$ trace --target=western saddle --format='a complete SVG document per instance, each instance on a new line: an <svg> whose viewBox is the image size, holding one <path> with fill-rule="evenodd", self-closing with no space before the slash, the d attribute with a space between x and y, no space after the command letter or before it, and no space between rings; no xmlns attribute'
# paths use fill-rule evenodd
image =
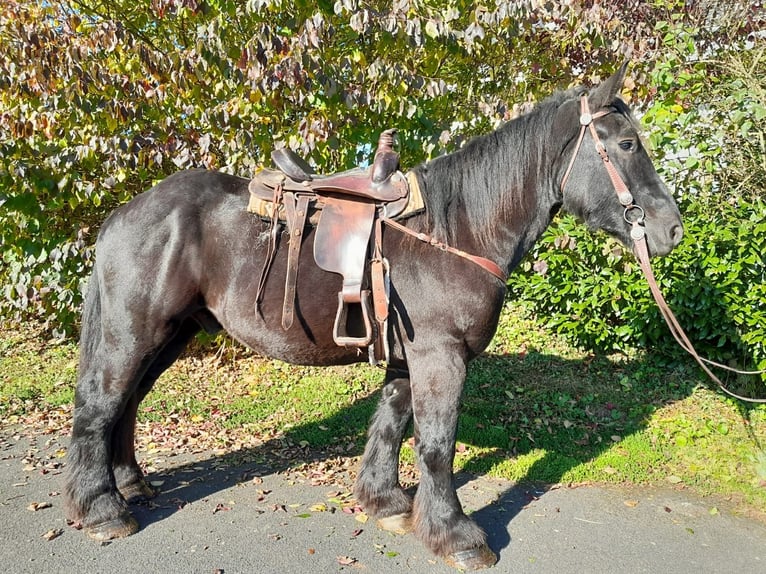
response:
<svg viewBox="0 0 766 574"><path fill-rule="evenodd" d="M329 175L317 175L304 160L288 149L273 151L272 158L278 169L263 169L248 184L251 195L249 210L271 220L269 247L259 282L255 307L259 311L264 289L276 251L281 228L284 223L289 238L287 267L281 326L286 330L293 325L299 258L306 224L316 225L313 254L316 263L321 269L342 275L342 288L338 295L338 306L332 335L336 344L351 347L369 347L371 361L376 362L386 356L386 322L388 314L387 263L381 252L381 217L396 217L419 207L410 205L410 187L407 179L399 170L399 155L392 149L396 130L386 130L380 136L372 165ZM363 329L352 327L360 316Z"/></svg>

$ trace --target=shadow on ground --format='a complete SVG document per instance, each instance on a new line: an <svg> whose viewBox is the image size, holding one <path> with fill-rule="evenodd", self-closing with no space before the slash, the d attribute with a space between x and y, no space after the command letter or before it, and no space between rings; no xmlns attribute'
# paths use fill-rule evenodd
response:
<svg viewBox="0 0 766 574"><path fill-rule="evenodd" d="M605 357L590 357L586 360L569 360L530 351L520 355L486 355L472 363L466 385L458 439L466 471L456 474L457 487L465 486L496 464L504 464L538 453L534 461L519 473L519 479L495 496L492 502L471 510L473 519L487 531L491 548L500 554L510 544L509 525L522 509L580 464L595 458L624 438L643 429L652 413L664 404L685 398L694 388L694 372L684 368L640 361L615 362ZM337 452L297 446L316 433L320 425L324 428L348 427L350 420L355 424L351 434L360 438L346 455L361 455L366 424L358 423L369 418L378 397L377 391L330 417L293 427L282 437L269 441L258 447L218 456L207 455L184 462L182 457L172 459L172 468L152 474L147 479L161 484L159 496L151 501L134 505L132 509L142 526L163 520L187 504L212 497L219 491L269 473L300 473L301 464L337 460ZM350 490L355 469L343 468L332 479ZM309 483L310 477L300 475Z"/></svg>

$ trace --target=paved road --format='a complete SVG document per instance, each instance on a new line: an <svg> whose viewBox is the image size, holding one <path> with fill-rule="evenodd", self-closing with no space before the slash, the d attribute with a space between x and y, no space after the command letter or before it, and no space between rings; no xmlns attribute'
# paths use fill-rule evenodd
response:
<svg viewBox="0 0 766 574"><path fill-rule="evenodd" d="M406 572L439 574L456 572L428 553L411 535L399 536L380 531L358 511L343 505L349 484L342 471L335 476L336 484L311 485L311 476L299 471L274 472L256 463L207 454L154 461L156 469L149 477L162 491L152 502L132 508L143 528L134 536L99 546L63 520L61 458L67 439L55 434L26 438L12 437L0 430L0 563L3 571L14 574L107 573L288 573L363 572L382 574ZM766 572L766 525L733 514L722 503L695 497L683 491L608 487L552 488L544 491L491 479L461 476L459 494L466 510L488 531L490 545L501 557L493 571L499 573L756 573ZM48 503L52 506L32 511L33 504ZM48 541L45 533L59 534Z"/></svg>

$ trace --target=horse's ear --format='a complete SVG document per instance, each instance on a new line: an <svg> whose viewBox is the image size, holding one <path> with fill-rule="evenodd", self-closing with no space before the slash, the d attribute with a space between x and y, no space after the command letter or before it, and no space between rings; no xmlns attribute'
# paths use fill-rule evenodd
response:
<svg viewBox="0 0 766 574"><path fill-rule="evenodd" d="M626 73L629 61L625 61L614 74L591 91L589 95L590 107L594 110L611 105L620 93Z"/></svg>

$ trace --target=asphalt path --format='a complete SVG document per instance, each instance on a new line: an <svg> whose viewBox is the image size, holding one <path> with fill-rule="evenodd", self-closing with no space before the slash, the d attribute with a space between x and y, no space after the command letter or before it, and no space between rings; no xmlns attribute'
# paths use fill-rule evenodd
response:
<svg viewBox="0 0 766 574"><path fill-rule="evenodd" d="M379 530L350 499L350 473L338 472L331 479L314 480L308 472L285 468L277 472L257 461L211 453L154 459L149 477L160 493L152 501L131 507L142 529L131 537L99 545L65 522L63 514L63 463L67 438L57 433L27 436L0 429L0 563L3 571L14 574L107 573L199 573L203 574L364 572L382 574L407 572L440 574L456 572L426 550L412 535L396 535ZM459 495L466 511L488 532L490 546L500 557L492 571L499 573L766 573L766 524L734 513L725 501L697 497L677 486L660 489L609 486L545 487L526 486L482 477L458 475Z"/></svg>

